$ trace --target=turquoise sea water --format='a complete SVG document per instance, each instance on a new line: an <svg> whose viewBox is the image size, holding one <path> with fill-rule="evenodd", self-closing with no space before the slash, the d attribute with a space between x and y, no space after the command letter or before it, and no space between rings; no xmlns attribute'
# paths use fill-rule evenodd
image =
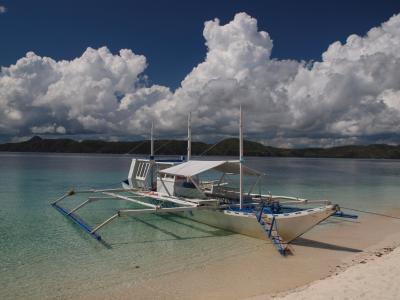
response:
<svg viewBox="0 0 400 300"><path fill-rule="evenodd" d="M262 241L210 227L175 216L150 215L134 218L121 218L103 229L101 234L108 244L108 248L97 242L51 207L49 203L63 194L72 187L79 189L91 188L118 187L121 180L125 179L129 168L131 157L120 155L34 154L0 153L0 299L15 299L72 298L77 295L120 283L139 281L192 266L198 266L208 261L245 252L261 245ZM392 160L314 159L286 158L246 158L246 164L268 174L264 184L264 192L319 199L329 199L343 206L372 210L388 211L392 208L400 208L400 161ZM99 223L114 212L117 207L132 207L123 202L113 203L99 202L82 209L80 215L92 225ZM81 197L63 202L70 208L85 199Z"/></svg>

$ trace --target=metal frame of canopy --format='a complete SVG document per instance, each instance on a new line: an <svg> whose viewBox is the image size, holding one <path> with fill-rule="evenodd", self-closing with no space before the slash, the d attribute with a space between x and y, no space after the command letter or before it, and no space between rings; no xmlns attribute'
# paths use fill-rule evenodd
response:
<svg viewBox="0 0 400 300"><path fill-rule="evenodd" d="M226 184L221 181L227 175L238 175L242 172L242 175L255 176L257 178L246 194L247 196L257 196L254 194L252 194L253 189L260 183L260 180L265 174L245 166L241 166L240 161L236 160L220 161L211 161L191 160L178 165L175 165L159 171L159 179L169 196L173 193L166 186L162 175L164 175L184 177L194 185L198 191L205 195L209 193L202 188L200 182L196 181L194 177L198 177L198 175L214 170L222 173L219 179L210 183L217 182L216 188ZM237 192L236 193L240 201L241 192ZM223 194L219 195L210 195L221 198ZM246 204L242 200L240 202L242 206ZM258 196L261 197L261 192ZM241 167L242 171L239 171ZM228 195L224 196L228 198ZM244 193L242 188L242 193Z"/></svg>
<svg viewBox="0 0 400 300"><path fill-rule="evenodd" d="M231 174L240 174L240 161L236 160L226 160L210 161L196 160L193 160L169 167L159 171L160 174L168 174L173 176L192 177L198 175L207 171L214 170L224 173ZM243 175L256 176L262 176L266 174L250 168L246 166L243 166Z"/></svg>

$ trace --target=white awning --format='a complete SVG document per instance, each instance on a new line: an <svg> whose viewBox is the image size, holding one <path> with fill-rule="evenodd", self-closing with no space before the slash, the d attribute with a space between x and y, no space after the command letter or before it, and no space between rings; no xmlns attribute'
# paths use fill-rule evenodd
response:
<svg viewBox="0 0 400 300"><path fill-rule="evenodd" d="M167 174L175 176L191 177L210 170L214 170L225 173L239 174L240 168L239 169L240 164L239 161L202 161L193 160L168 168L158 171L163 174ZM264 174L249 168L243 165L243 175L250 175L259 176Z"/></svg>

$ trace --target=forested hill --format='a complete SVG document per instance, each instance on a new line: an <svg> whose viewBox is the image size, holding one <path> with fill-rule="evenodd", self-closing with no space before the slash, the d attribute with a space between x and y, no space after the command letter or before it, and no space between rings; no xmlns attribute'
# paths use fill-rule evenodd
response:
<svg viewBox="0 0 400 300"><path fill-rule="evenodd" d="M19 152L45 152L68 153L88 153L139 154L149 154L150 150L150 141L114 142L99 140L89 140L77 141L70 139L44 139L36 136L24 142L0 144L0 151ZM289 149L266 146L260 143L246 140L244 143L244 156L251 156L299 157L318 157L341 158L375 158L400 159L400 146L395 146L383 144L363 145L355 145L327 148L311 148ZM203 142L192 142L192 155L198 155L202 154L207 155L238 156L238 139L231 138L223 140L214 146ZM183 140L156 140L155 145L156 155L186 155L187 143Z"/></svg>

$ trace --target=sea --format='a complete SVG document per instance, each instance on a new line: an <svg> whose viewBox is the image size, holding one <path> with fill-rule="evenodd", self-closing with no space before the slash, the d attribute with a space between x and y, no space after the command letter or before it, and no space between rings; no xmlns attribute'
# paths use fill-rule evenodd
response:
<svg viewBox="0 0 400 300"><path fill-rule="evenodd" d="M149 215L119 219L100 230L104 242L100 243L53 208L50 203L71 189L108 188L118 188L127 175L132 157L127 155L62 154L13 153L0 153L0 299L68 299L117 285L128 286L147 279L193 267L194 268L211 261L244 253L262 245L263 241L204 225L173 215ZM400 160L292 158L246 157L245 164L266 174L262 182L262 192L270 192L275 195L287 195L311 199L326 199L345 207L384 213L400 208ZM79 210L79 215L93 226L100 223L113 214L119 208L130 208L134 206L123 201L98 201ZM87 194L63 200L62 205L72 208L84 200Z"/></svg>

